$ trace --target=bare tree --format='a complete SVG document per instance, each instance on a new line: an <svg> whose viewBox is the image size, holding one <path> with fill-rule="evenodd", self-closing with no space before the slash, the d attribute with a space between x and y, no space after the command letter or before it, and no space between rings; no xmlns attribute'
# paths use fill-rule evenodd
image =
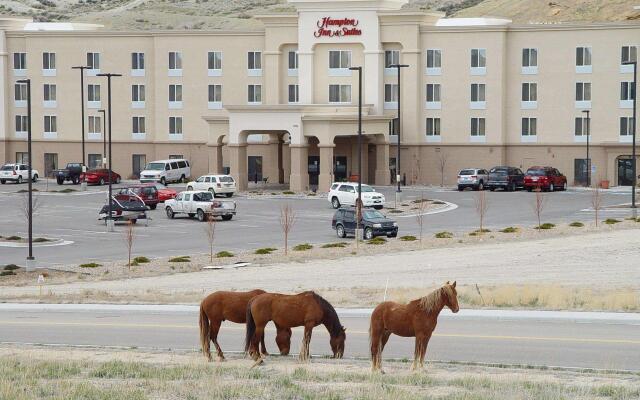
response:
<svg viewBox="0 0 640 400"><path fill-rule="evenodd" d="M359 233L361 228L362 214L362 202L360 198L356 198L356 202L355 200L356 206L356 232L355 236L356 244L356 252L359 248L359 245L360 237Z"/></svg>
<svg viewBox="0 0 640 400"><path fill-rule="evenodd" d="M602 201L603 203L602 193L600 190L599 186L596 185L594 189L591 194L591 204L594 211L595 223L596 227L598 227L599 221L599 212L602 208Z"/></svg>
<svg viewBox="0 0 640 400"><path fill-rule="evenodd" d="M478 232L481 236L484 232L484 220L489 207L489 204L486 195L485 191L478 191L474 199L475 203L476 211L479 217L479 230Z"/></svg>
<svg viewBox="0 0 640 400"><path fill-rule="evenodd" d="M19 204L19 209L20 213L28 223L29 215L29 201L28 192L24 193ZM32 195L32 215L35 216L37 215L38 211L42 205L42 202L39 196L34 193Z"/></svg>
<svg viewBox="0 0 640 400"><path fill-rule="evenodd" d="M424 197L424 193L422 193L420 200L416 208L416 221L419 226L419 235L420 245L422 248L423 232L423 227L426 209L427 207L427 201Z"/></svg>
<svg viewBox="0 0 640 400"><path fill-rule="evenodd" d="M538 228L542 227L541 226L541 219L542 213L545 207L547 198L543 192L538 188L535 192L535 197L533 201L532 207L538 222Z"/></svg>
<svg viewBox="0 0 640 400"><path fill-rule="evenodd" d="M131 269L131 259L132 249L135 237L135 233L133 221L129 220L124 231L123 232L125 244L127 246L128 256L128 265L130 271Z"/></svg>
<svg viewBox="0 0 640 400"><path fill-rule="evenodd" d="M441 150L439 154L438 165L441 177L441 181L440 186L443 187L444 185L444 175L447 161L447 157L446 153Z"/></svg>
<svg viewBox="0 0 640 400"><path fill-rule="evenodd" d="M286 256L288 252L288 240L289 234L295 223L296 219L296 212L290 204L285 205L281 206L280 215L280 223L284 236L285 252Z"/></svg>
<svg viewBox="0 0 640 400"><path fill-rule="evenodd" d="M209 245L210 255L210 262L214 261L213 260L213 253L215 233L216 221L214 216L208 213L207 223L204 229L206 234Z"/></svg>

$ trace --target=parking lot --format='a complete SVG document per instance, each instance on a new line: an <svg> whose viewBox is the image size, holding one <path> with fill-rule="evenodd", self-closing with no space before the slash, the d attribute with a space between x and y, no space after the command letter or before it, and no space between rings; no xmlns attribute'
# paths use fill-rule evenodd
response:
<svg viewBox="0 0 640 400"><path fill-rule="evenodd" d="M126 258L123 226L116 226L116 232L108 232L104 224L97 221L98 211L106 201L106 187L89 187L86 192L80 191L80 186L64 185L77 190L67 194L46 192L46 181L35 183L39 205L34 221L34 237L60 238L66 241L66 245L39 245L33 248L38 266L86 262L94 260L112 260ZM290 203L297 212L297 220L290 236L290 243L327 243L337 239L330 225L333 211L325 196L320 194L315 198L249 198L243 195L234 197L238 205L238 214L232 221L221 221L216 226L215 246L217 250L236 251L270 246L282 248L282 237L279 219L281 204ZM185 218L167 219L161 204L157 210L150 211L151 220L148 225L138 224L135 228L134 254L152 257L205 253L208 247L204 226L195 220ZM474 198L477 192L459 192L450 188L405 188L402 193L403 202L422 197L450 202L458 207L448 211L429 215L425 218L424 231L431 233L445 230L453 232L470 232L478 227ZM489 207L484 223L490 228L535 225L535 218L532 205L535 194L524 192L486 192ZM591 192L572 188L565 192L546 193L547 200L542 220L557 223L578 220L591 222ZM0 236L12 235L27 236L26 221L20 209L23 205L25 194L17 191L28 188L26 184L19 185L8 184L0 186ZM23 264L27 253L26 248L0 247L0 263ZM629 190L614 190L604 192L604 206L610 206L630 202ZM396 215L401 235L418 233L418 226L414 216ZM602 212L605 217L623 218L629 215L629 210L612 208ZM394 187L377 187L386 196L388 205L394 205ZM61 188L49 182L48 190ZM177 189L184 189L184 185L170 185Z"/></svg>

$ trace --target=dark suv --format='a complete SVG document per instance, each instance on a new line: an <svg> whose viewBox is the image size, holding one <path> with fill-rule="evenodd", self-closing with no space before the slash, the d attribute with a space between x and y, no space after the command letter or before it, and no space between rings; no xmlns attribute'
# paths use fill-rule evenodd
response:
<svg viewBox="0 0 640 400"><path fill-rule="evenodd" d="M524 188L524 174L519 168L504 166L493 167L489 172L489 176L485 186L486 187L493 191L497 188L502 188L508 191L514 191L520 188Z"/></svg>
<svg viewBox="0 0 640 400"><path fill-rule="evenodd" d="M360 227L364 229L363 234L364 238L368 240L374 237L379 236L396 237L398 232L398 226L396 222L386 217L377 210L367 209L363 209ZM335 213L332 220L332 228L336 230L337 236L344 239L348 234L355 234L356 226L356 208L340 208Z"/></svg>

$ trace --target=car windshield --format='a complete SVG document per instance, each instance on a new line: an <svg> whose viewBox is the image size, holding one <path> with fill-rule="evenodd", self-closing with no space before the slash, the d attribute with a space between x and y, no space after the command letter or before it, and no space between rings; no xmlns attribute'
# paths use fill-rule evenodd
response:
<svg viewBox="0 0 640 400"><path fill-rule="evenodd" d="M146 165L145 169L148 170L164 170L165 168L165 164L163 163L150 163Z"/></svg>
<svg viewBox="0 0 640 400"><path fill-rule="evenodd" d="M195 193L193 196L194 201L213 201L213 195L209 192L198 192L200 193Z"/></svg>
<svg viewBox="0 0 640 400"><path fill-rule="evenodd" d="M13 165L5 165L3 166L2 166L1 170L4 171L9 171L13 170Z"/></svg>
<svg viewBox="0 0 640 400"><path fill-rule="evenodd" d="M545 176L546 174L544 170L542 169L530 169L527 171L527 175L536 176Z"/></svg>
<svg viewBox="0 0 640 400"><path fill-rule="evenodd" d="M363 211L363 217L366 219L378 219L385 218L383 214L376 210L367 210Z"/></svg>
<svg viewBox="0 0 640 400"><path fill-rule="evenodd" d="M223 176L218 178L220 182L232 183L234 182L233 178L229 176Z"/></svg>
<svg viewBox="0 0 640 400"><path fill-rule="evenodd" d="M166 189L166 186L160 183L156 183L153 185L157 188L156 189L160 190L162 189Z"/></svg>
<svg viewBox="0 0 640 400"><path fill-rule="evenodd" d="M501 175L507 175L507 170L505 169L493 169L489 172L492 174Z"/></svg>
<svg viewBox="0 0 640 400"><path fill-rule="evenodd" d="M475 171L470 169L466 169L468 170L462 170L459 175L474 175L475 173Z"/></svg>
<svg viewBox="0 0 640 400"><path fill-rule="evenodd" d="M374 192L375 190L371 187L367 185L361 185L361 189L362 193L369 192ZM356 187L355 186L357 192L357 185Z"/></svg>

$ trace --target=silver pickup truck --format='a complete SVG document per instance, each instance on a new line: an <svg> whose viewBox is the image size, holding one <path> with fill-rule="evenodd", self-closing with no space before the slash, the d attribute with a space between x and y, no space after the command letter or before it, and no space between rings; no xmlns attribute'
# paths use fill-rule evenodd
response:
<svg viewBox="0 0 640 400"><path fill-rule="evenodd" d="M167 217L172 219L179 214L186 214L191 218L196 216L200 222L208 220L208 216L219 217L226 221L231 220L236 213L236 205L235 201L229 200L219 200L214 198L211 192L207 191L183 191L177 195L174 199L167 200L164 204Z"/></svg>

